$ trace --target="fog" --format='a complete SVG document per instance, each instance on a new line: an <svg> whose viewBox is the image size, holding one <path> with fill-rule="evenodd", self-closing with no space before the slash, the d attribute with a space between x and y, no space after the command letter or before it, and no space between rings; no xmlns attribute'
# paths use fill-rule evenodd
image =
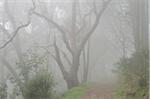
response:
<svg viewBox="0 0 150 99"><path fill-rule="evenodd" d="M139 77L138 80L134 80L134 84L140 79L140 75L146 79L147 76L143 76L141 75L146 75L150 71L144 72L142 71L147 70L149 64L148 61L141 62L143 67L134 67L134 71L137 68L137 73L133 73L130 68L122 69L127 65L130 65L130 61L128 62L125 60L133 60L137 53L149 50L149 12L149 0L0 0L0 99L35 99L34 97L30 98L26 98L25 89L28 90L26 86L34 77L36 75L40 74L40 72L49 73L52 77L55 84L54 84L53 88L57 96L61 96L70 89L83 84L86 83L90 84L91 86L95 84L101 86L105 85L116 86L127 80L126 72L129 78L129 76ZM38 99L55 99L53 98L43 98L35 98ZM86 99L102 99L100 98L83 98ZM137 60L134 63L140 64ZM148 99L144 97L138 99ZM128 64L122 64L123 61ZM113 99L107 97L104 99ZM124 91L126 95L128 91ZM138 71L138 68L143 68ZM118 99L124 99L123 97ZM66 99L70 98L62 98Z"/></svg>

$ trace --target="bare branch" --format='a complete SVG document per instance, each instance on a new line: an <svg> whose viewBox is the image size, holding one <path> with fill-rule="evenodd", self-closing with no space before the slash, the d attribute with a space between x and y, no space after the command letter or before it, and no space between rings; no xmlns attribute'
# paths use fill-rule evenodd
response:
<svg viewBox="0 0 150 99"><path fill-rule="evenodd" d="M77 34L79 34L84 28L86 24L86 18L92 14L93 10L93 8L91 11L83 16L83 24L80 29L77 30Z"/></svg>
<svg viewBox="0 0 150 99"><path fill-rule="evenodd" d="M48 23L53 25L61 32L63 40L67 48L70 52L72 54L73 53L69 43L69 41L67 41L67 35L66 37L67 32L58 24L52 20L41 14L35 11L33 11L33 15L34 14L43 19L47 21Z"/></svg>
<svg viewBox="0 0 150 99"><path fill-rule="evenodd" d="M13 34L12 37L1 46L0 45L0 49L4 48L5 47L13 40L20 30L21 29L27 27L30 23L30 21L27 22L27 23L18 27L12 34Z"/></svg>
<svg viewBox="0 0 150 99"><path fill-rule="evenodd" d="M96 4L95 0L93 2L93 6L94 12L97 16L98 13L96 8Z"/></svg>
<svg viewBox="0 0 150 99"><path fill-rule="evenodd" d="M68 49L71 54L73 54L73 52L69 43L69 41L67 41L67 34L66 36L67 33L61 26L52 20L41 14L33 10L37 9L36 8L36 6L34 0L32 0L33 5L34 9L33 8L32 13L45 20L50 24L54 25L62 34L62 37L67 49Z"/></svg>
<svg viewBox="0 0 150 99"><path fill-rule="evenodd" d="M71 65L72 67L72 64L65 52L62 50L61 51L61 52L68 63L70 67Z"/></svg>
<svg viewBox="0 0 150 99"><path fill-rule="evenodd" d="M85 36L83 39L83 40L80 45L79 50L79 52L80 54L85 45L90 36L93 34L99 23L99 21L102 16L104 12L111 0L109 0L105 2L102 8L98 14L96 15L96 19L94 24L91 29Z"/></svg>
<svg viewBox="0 0 150 99"><path fill-rule="evenodd" d="M35 4L33 2L33 8L30 9L28 13L28 22L25 24L18 26L14 32L10 34L13 34L12 37L10 37L1 47L0 45L0 49L1 49L7 46L15 37L21 29L27 27L31 22L30 16L33 9L34 11L35 7ZM0 27L4 32L8 33L8 31L4 28L1 26ZM7 2L6 1L6 6L7 6ZM9 9L7 7L5 8ZM12 19L12 18L11 17L11 19Z"/></svg>
<svg viewBox="0 0 150 99"><path fill-rule="evenodd" d="M65 34L63 35L62 33L63 37L63 40L65 44L67 49L69 50L72 55L73 53L73 52L70 46L69 41L67 41L67 35Z"/></svg>
<svg viewBox="0 0 150 99"><path fill-rule="evenodd" d="M57 63L60 68L60 69L65 76L67 72L65 69L61 59L59 48L57 46L56 42L56 38L54 38L54 43L55 53L56 51L55 55L56 59L55 59Z"/></svg>

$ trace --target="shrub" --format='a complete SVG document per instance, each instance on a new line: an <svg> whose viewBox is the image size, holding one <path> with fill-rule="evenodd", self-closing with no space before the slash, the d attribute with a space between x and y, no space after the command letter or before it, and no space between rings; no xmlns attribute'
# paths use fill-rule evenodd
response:
<svg viewBox="0 0 150 99"><path fill-rule="evenodd" d="M122 98L118 98L121 99L146 99L148 98L143 98L148 96L149 77L149 55L148 51L144 51L140 52L136 52L131 56L133 57L121 59L119 63L118 64L118 72L119 70L118 75L121 77L119 77L122 82L121 81L121 85L117 92L117 95Z"/></svg>
<svg viewBox="0 0 150 99"><path fill-rule="evenodd" d="M0 99L6 99L7 95L7 88L6 84L1 84L0 87Z"/></svg>
<svg viewBox="0 0 150 99"><path fill-rule="evenodd" d="M25 99L53 99L53 88L54 84L51 74L46 72L41 72L37 73L34 77L33 75L32 79L27 82L26 82L25 86L23 90L23 95Z"/></svg>

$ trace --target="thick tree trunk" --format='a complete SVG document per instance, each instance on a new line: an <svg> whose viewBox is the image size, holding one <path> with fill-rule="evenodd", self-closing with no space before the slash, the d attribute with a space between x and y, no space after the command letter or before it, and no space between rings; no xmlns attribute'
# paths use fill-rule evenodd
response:
<svg viewBox="0 0 150 99"><path fill-rule="evenodd" d="M73 54L73 59L71 68L66 78L68 79L65 79L68 87L69 89L75 86L79 85L80 81L79 83L78 74L78 73L80 62L80 54L76 52ZM65 78L65 77L64 76L64 78Z"/></svg>
<svg viewBox="0 0 150 99"><path fill-rule="evenodd" d="M79 83L78 76L77 75L70 72L68 76L68 77L65 78L65 80L67 84L68 89L72 89L71 88L76 86L80 84Z"/></svg>

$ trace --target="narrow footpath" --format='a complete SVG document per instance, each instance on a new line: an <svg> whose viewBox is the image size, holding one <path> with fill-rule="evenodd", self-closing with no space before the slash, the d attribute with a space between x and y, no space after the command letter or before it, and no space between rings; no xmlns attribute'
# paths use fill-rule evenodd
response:
<svg viewBox="0 0 150 99"><path fill-rule="evenodd" d="M108 84L92 84L88 89L84 97L82 98L85 99L115 99L113 98L115 87L115 86Z"/></svg>

